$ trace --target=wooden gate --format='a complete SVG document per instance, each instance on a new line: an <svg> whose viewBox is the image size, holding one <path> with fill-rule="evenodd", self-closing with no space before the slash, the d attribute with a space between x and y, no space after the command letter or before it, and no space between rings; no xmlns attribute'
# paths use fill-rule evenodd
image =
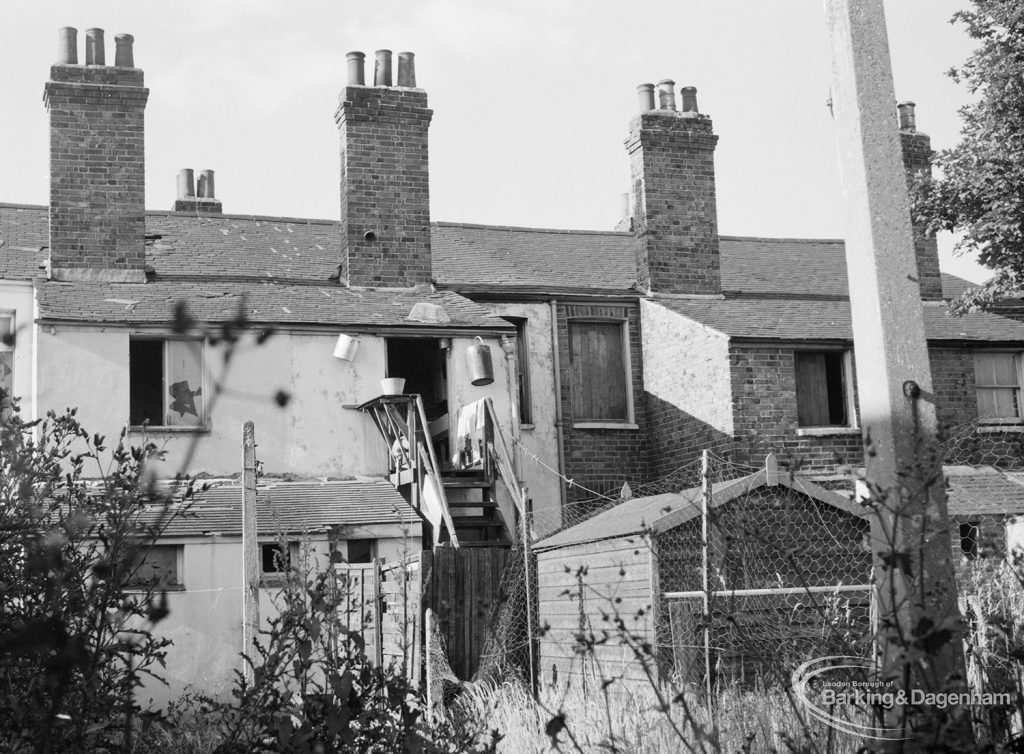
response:
<svg viewBox="0 0 1024 754"><path fill-rule="evenodd" d="M422 650L421 568L420 557L416 556L389 563L379 560L363 564L340 563L335 566L341 597L339 611L343 624L362 635L367 656L375 665L383 667L393 666L415 684L419 682Z"/></svg>
<svg viewBox="0 0 1024 754"><path fill-rule="evenodd" d="M436 615L440 637L444 644L451 669L460 680L469 680L477 670L489 627L488 620L494 606L504 599L502 592L502 575L510 554L508 549L482 548L439 548L431 552L423 552L421 561L424 581L423 592L423 607L432 609Z"/></svg>

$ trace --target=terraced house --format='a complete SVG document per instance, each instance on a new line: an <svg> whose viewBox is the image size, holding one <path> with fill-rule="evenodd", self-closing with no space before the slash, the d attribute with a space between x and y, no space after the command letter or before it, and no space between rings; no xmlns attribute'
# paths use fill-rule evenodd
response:
<svg viewBox="0 0 1024 754"><path fill-rule="evenodd" d="M627 211L604 231L515 228L434 221L429 214L428 94L416 84L412 53L399 53L393 79L391 52L379 51L370 84L361 52L348 54L348 79L333 115L340 134L339 214L327 219L260 217L226 213L210 171L182 170L171 210L145 209L144 116L148 93L129 35L118 35L113 65L105 64L102 30L90 30L81 64L74 31L66 28L43 94L50 119L50 204L0 204L0 324L17 337L0 351L4 387L28 418L73 405L90 431L114 437L127 425L132 442L151 437L168 450L168 468L227 482L197 507L199 521L171 534L162 567L181 592L178 628L240 649L237 596L217 603L225 616L202 629L194 616L210 612L208 592L189 594L197 577L206 591L239 581L236 556L214 542L237 542L241 513L226 491L237 482L243 422L254 420L265 492L261 536L317 532L321 546L356 562L439 545L506 547L517 536L519 519L532 510L535 537L561 529L564 506L663 476L709 448L740 463L760 464L767 453L820 480L834 480L862 454L843 243L837 240L742 238L718 233L713 155L719 140L692 87L641 85L639 112L629 125L624 149L632 174ZM920 284L940 416L950 426L981 421L973 463L1020 439L1024 324L993 313L947 318L944 303L967 283L940 273L935 240L919 233L915 276ZM1024 511L1024 488L1014 474L994 470L970 477L972 516L988 505L1001 515ZM898 121L908 174L928 171L929 139L914 126L912 106L905 105ZM228 366L210 335L227 327L243 336ZM954 484L951 511L967 511ZM330 117L332 92L324 92L324 118ZM274 396L291 398L283 411Z"/></svg>

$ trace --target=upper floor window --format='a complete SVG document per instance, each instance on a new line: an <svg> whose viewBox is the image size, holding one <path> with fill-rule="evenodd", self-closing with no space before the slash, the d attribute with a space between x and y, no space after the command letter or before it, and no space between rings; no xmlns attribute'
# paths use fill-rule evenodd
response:
<svg viewBox="0 0 1024 754"><path fill-rule="evenodd" d="M979 352L974 354L975 379L979 417L988 422L997 423L1017 423L1021 421L1020 393L1021 385L1021 363L1020 354L1012 352Z"/></svg>
<svg viewBox="0 0 1024 754"><path fill-rule="evenodd" d="M516 377L519 418L520 424L533 424L532 414L531 395L529 372L529 348L527 327L528 319L517 317L505 317L505 319L516 327L516 364L517 372Z"/></svg>
<svg viewBox="0 0 1024 754"><path fill-rule="evenodd" d="M843 427L852 425L849 395L849 357L845 351L795 351L796 393L799 427Z"/></svg>
<svg viewBox="0 0 1024 754"><path fill-rule="evenodd" d="M206 426L206 396L203 387L203 341L142 338L136 338L129 341L130 425L137 426L147 424L151 426L200 428Z"/></svg>
<svg viewBox="0 0 1024 754"><path fill-rule="evenodd" d="M600 321L570 320L568 324L569 338L569 360L572 419L575 424L598 423L628 423L632 422L628 367L626 321Z"/></svg>

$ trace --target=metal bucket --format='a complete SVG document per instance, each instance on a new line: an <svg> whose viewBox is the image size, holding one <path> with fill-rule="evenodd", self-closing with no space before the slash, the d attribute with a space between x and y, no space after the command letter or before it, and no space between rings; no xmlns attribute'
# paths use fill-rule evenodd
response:
<svg viewBox="0 0 1024 754"><path fill-rule="evenodd" d="M347 361L353 361L357 350L359 341L357 336L352 336L345 334L340 334L333 352L333 357Z"/></svg>
<svg viewBox="0 0 1024 754"><path fill-rule="evenodd" d="M467 349L467 358L472 386L484 386L493 383L494 377L492 360L489 346L484 343L482 338L478 336L475 343Z"/></svg>

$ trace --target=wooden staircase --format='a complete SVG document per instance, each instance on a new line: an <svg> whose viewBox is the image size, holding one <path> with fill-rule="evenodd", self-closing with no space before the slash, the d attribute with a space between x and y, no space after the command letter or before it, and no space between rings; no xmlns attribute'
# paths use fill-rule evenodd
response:
<svg viewBox="0 0 1024 754"><path fill-rule="evenodd" d="M420 396L416 395L379 396L357 407L370 415L389 448L389 479L403 496L431 527L432 544L459 547L509 547L518 536L518 525L525 510L525 494L515 478L511 456L498 427L492 403L486 398L482 458L475 466L465 469L454 468L449 457L439 464Z"/></svg>

